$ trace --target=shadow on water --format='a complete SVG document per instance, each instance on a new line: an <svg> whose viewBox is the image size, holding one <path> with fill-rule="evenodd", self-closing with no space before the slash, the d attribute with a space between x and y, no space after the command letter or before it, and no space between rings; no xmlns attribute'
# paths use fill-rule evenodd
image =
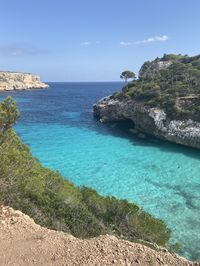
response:
<svg viewBox="0 0 200 266"><path fill-rule="evenodd" d="M157 182L149 178L146 178L146 181L151 184L158 188L162 188L162 187L168 190L173 190L174 193L172 194L176 194L184 198L185 203L188 208L193 210L194 209L198 211L200 210L200 206L197 206L195 203L195 199L196 199L200 198L191 191L187 191L180 185L174 185L167 183L163 183ZM200 184L195 184L194 183L195 189L200 191ZM200 221L198 221L198 225L200 226Z"/></svg>
<svg viewBox="0 0 200 266"><path fill-rule="evenodd" d="M186 156L191 157L195 159L200 160L200 151L196 149L169 142L167 141L161 140L150 135L145 134L145 138L141 138L136 135L138 134L133 134L128 130L134 128L134 124L131 121L119 123L104 124L99 121L95 118L92 119L94 119L94 123L96 123L96 126L92 127L92 130L96 131L101 134L110 135L114 136L115 137L119 137L128 139L134 146L155 147L161 150L162 151L172 153L177 153L183 154Z"/></svg>

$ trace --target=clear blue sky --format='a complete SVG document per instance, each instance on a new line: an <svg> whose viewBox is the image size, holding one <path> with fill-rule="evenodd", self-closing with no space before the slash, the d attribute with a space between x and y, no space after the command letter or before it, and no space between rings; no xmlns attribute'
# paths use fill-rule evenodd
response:
<svg viewBox="0 0 200 266"><path fill-rule="evenodd" d="M7 70L31 72L38 73L45 81L104 81L119 80L119 73L127 68L136 72L144 61L153 59L165 53L179 53L193 55L200 53L200 0L0 0L0 23L1 27L0 34L0 70Z"/></svg>

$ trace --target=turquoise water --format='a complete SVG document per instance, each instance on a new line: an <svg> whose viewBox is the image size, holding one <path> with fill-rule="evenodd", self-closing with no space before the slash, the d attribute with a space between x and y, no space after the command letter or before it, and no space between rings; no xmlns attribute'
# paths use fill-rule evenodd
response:
<svg viewBox="0 0 200 266"><path fill-rule="evenodd" d="M113 92L121 87L121 83L53 83L48 90L44 90L12 93L19 102L21 113L21 118L16 128L25 143L30 145L33 153L45 166L59 171L77 185L84 185L94 188L103 195L113 195L119 198L124 198L137 203L150 213L164 220L172 231L172 242L179 242L181 246L181 254L191 259L200 259L200 151L191 149L153 139L139 140L117 128L107 125L103 125L94 119L92 115L92 103L100 98ZM4 93L3 97L9 93Z"/></svg>

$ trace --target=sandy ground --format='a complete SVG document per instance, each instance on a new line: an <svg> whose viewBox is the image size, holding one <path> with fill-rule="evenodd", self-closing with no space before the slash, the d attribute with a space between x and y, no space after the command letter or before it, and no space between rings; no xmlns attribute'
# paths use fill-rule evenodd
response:
<svg viewBox="0 0 200 266"><path fill-rule="evenodd" d="M0 266L13 265L27 266L32 265L57 265L61 266L68 265L90 266L91 265L127 265L149 265L153 266L160 265L178 266L187 265L200 265L200 264L190 262L174 254L173 255L166 251L156 251L140 244L132 243L128 241L121 240L113 236L106 235L91 239L83 240L76 238L71 235L61 232L50 230L37 225L30 217L20 212L8 207L0 206Z"/></svg>

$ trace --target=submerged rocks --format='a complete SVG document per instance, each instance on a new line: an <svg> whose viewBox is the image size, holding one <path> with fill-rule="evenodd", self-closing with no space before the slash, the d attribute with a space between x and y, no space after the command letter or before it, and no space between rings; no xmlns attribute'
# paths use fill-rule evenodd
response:
<svg viewBox="0 0 200 266"><path fill-rule="evenodd" d="M136 136L141 139L145 139L146 138L145 134L141 133L140 133Z"/></svg>
<svg viewBox="0 0 200 266"><path fill-rule="evenodd" d="M139 133L138 130L137 131L134 127L133 129L129 129L129 132L134 135L137 135Z"/></svg>
<svg viewBox="0 0 200 266"><path fill-rule="evenodd" d="M145 105L144 103L133 100L129 100L123 99L122 100L114 99L110 96L109 96L102 99L93 106L94 115L103 122L117 122L127 120L132 120L135 126L134 130L130 130L135 135L137 131L155 136L156 137L176 143L195 148L200 148L200 123L196 121L190 119L180 120L171 120L167 115L163 109L157 108L151 108Z"/></svg>
<svg viewBox="0 0 200 266"><path fill-rule="evenodd" d="M133 135L141 139L145 139L146 137L147 136L143 133L138 131L137 129L133 128L134 129L129 129L129 132Z"/></svg>
<svg viewBox="0 0 200 266"><path fill-rule="evenodd" d="M46 84L40 81L40 80L39 76L29 73L9 72L0 72L0 91L11 90L17 90L34 89L47 88L50 87Z"/></svg>

